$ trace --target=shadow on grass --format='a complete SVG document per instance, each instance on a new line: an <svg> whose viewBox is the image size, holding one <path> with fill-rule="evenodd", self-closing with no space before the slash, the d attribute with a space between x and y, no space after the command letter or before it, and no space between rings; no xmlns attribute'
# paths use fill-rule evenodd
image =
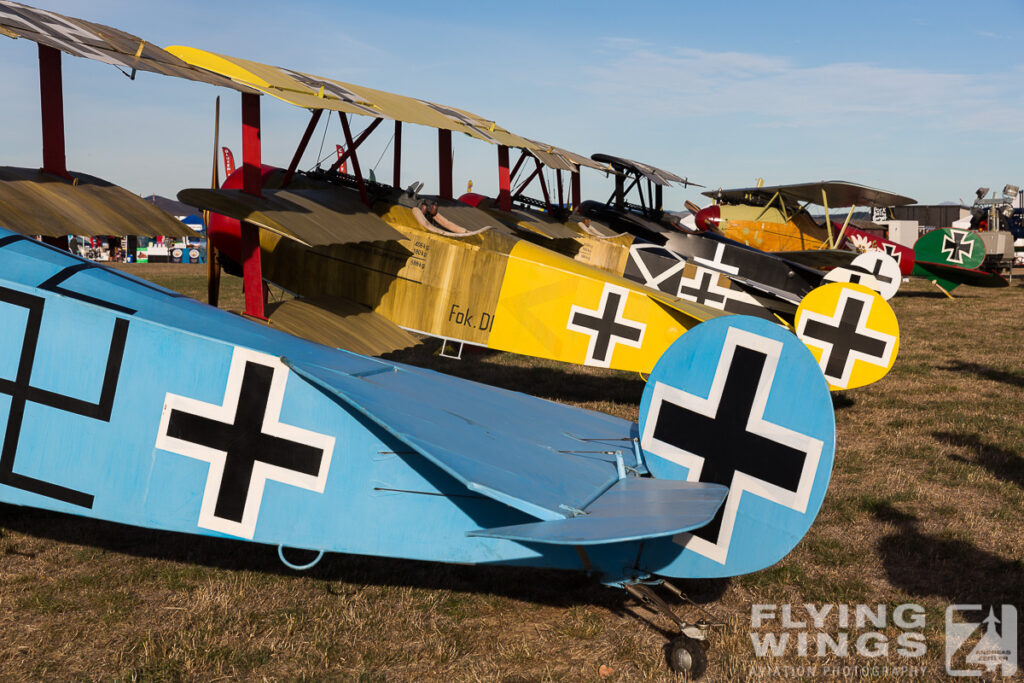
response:
<svg viewBox="0 0 1024 683"><path fill-rule="evenodd" d="M953 602L970 602L982 600L988 603L1018 603L1024 595L1024 563L1007 559L981 549L969 542L924 534L917 528L918 518L900 511L887 503L875 511L875 518L897 525L898 532L881 538L877 546L889 581L894 586L914 596L937 596Z"/></svg>
<svg viewBox="0 0 1024 683"><path fill-rule="evenodd" d="M327 553L316 566L302 574L323 582L327 593L343 596L330 584L340 582L360 585L395 586L504 596L512 599L560 607L591 605L634 618L669 636L674 635L657 625L665 619L648 620L627 607L634 600L624 590L605 587L597 578L575 571L487 565L472 566L358 555ZM119 554L206 567L226 571L255 572L286 577L300 574L287 568L278 560L276 547L242 541L147 529L42 510L0 504L0 538L6 535L2 531L14 531L38 538L85 546ZM730 584L730 579L673 581L694 603L701 605L719 600ZM307 551L287 549L286 558L295 563L308 562ZM21 552L8 538L3 554L35 557L32 553ZM676 609L683 617L695 621L699 615Z"/></svg>
<svg viewBox="0 0 1024 683"><path fill-rule="evenodd" d="M462 361L435 355L440 343L436 340L428 340L418 346L384 356L389 360L417 366L457 377L560 402L586 403L597 400L638 405L645 385L639 375L619 371L590 368L537 359L534 366L512 365L487 362L490 357L504 355L495 351L464 348Z"/></svg>
<svg viewBox="0 0 1024 683"><path fill-rule="evenodd" d="M974 363L959 361L949 361L938 369L954 372L970 373L982 378L1006 384L1017 387L1024 387L1024 376L1019 373L1003 371L989 366Z"/></svg>
<svg viewBox="0 0 1024 683"><path fill-rule="evenodd" d="M833 409L838 410L850 407L856 405L856 400L851 397L845 392L839 392L833 391L831 394Z"/></svg>
<svg viewBox="0 0 1024 683"><path fill-rule="evenodd" d="M968 449L973 457L965 458L956 454L948 454L949 459L959 462L983 467L1000 480L1011 483L1024 488L1024 458L1015 451L1001 448L982 439L976 434L955 433L947 432L933 432L932 436L939 441L950 446Z"/></svg>

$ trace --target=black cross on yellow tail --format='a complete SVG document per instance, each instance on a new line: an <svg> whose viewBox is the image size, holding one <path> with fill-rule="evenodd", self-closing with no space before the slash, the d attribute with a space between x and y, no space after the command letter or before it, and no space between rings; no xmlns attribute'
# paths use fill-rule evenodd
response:
<svg viewBox="0 0 1024 683"><path fill-rule="evenodd" d="M616 343L636 347L641 346L646 325L640 322L626 319L623 312L630 291L626 288L608 283L604 287L600 304L596 310L588 309L572 305L567 329L587 334L590 338L584 364L609 368Z"/></svg>

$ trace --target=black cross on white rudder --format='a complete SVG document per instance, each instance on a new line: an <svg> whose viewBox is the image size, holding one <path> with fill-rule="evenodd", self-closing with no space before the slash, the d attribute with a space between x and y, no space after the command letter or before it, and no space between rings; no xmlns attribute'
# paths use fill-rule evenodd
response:
<svg viewBox="0 0 1024 683"><path fill-rule="evenodd" d="M209 468L198 523L201 527L244 538L253 538L267 479L321 493L324 489L334 446L334 437L281 423L280 416L288 370L278 358L236 347L231 362L223 404L216 405L172 394L167 395L156 445L162 449L208 462Z"/></svg>
<svg viewBox="0 0 1024 683"><path fill-rule="evenodd" d="M609 368L616 343L638 348L642 345L646 324L624 318L623 312L629 293L628 288L606 283L603 290L600 304L596 310L588 309L575 305L571 307L567 329L589 335L588 349L584 364Z"/></svg>
<svg viewBox="0 0 1024 683"><path fill-rule="evenodd" d="M884 275L881 272L885 262L880 258L875 258L870 270L860 265L850 264L849 269L851 272L849 282L856 284L863 284L866 276L873 277L878 283L891 284L894 278Z"/></svg>
<svg viewBox="0 0 1024 683"><path fill-rule="evenodd" d="M804 310L796 330L797 336L808 345L822 349L819 364L828 382L834 387L845 388L849 383L855 361L862 360L883 367L890 366L895 345L896 337L867 327L867 320L875 298L874 294L845 288L839 297L834 315L830 316Z"/></svg>
<svg viewBox="0 0 1024 683"><path fill-rule="evenodd" d="M950 230L947 234L943 236L943 243L941 249L942 253L947 256L947 260L952 263L962 264L965 257L971 258L974 247L974 242L967 239L967 232L960 230Z"/></svg>
<svg viewBox="0 0 1024 683"><path fill-rule="evenodd" d="M726 562L743 492L747 492L802 513L806 511L823 446L821 440L764 420L764 413L781 354L782 342L732 327L727 335L708 396L704 398L660 382L655 386L642 440L644 450L687 468L687 480L718 483L730 487L726 501L713 521L687 536L684 547L722 564Z"/></svg>

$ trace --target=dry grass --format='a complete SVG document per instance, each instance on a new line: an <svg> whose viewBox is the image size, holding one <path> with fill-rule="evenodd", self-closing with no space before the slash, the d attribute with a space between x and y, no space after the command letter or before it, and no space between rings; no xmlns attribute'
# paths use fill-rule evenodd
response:
<svg viewBox="0 0 1024 683"><path fill-rule="evenodd" d="M0 505L0 679L87 680L599 680L600 664L615 670L606 680L674 680L662 658L667 624L623 594L576 573L442 565L342 555L328 556L311 572L296 575L279 565L272 547L156 532ZM681 582L682 589L726 622L710 642L710 680L776 680L779 675L751 668L762 665L818 666L855 664L928 666L927 681L943 672L943 612L955 602L1014 603L1024 612L1024 538L1020 532L1024 502L1024 360L1019 353L1024 323L1024 290L1018 282L1003 290L960 289L951 302L927 284L915 281L894 302L903 329L900 357L890 376L873 386L835 395L838 441L836 468L822 512L806 539L785 560L769 570L732 580ZM878 658L755 657L749 637L752 603L863 603L893 606L910 601L925 606L928 654L912 661L894 654ZM471 354L461 362L436 357L433 344L403 354L400 359L478 380L634 419L643 384L639 377L498 354ZM202 266L130 266L131 271L183 292L203 298ZM224 279L223 305L240 307L237 279Z"/></svg>

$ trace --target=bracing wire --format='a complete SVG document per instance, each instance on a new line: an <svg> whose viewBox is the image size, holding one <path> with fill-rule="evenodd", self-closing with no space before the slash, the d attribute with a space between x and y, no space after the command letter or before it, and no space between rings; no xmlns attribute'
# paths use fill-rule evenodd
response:
<svg viewBox="0 0 1024 683"><path fill-rule="evenodd" d="M393 132L392 135L384 149L372 169L375 172L381 161L393 142L395 135Z"/></svg>
<svg viewBox="0 0 1024 683"><path fill-rule="evenodd" d="M326 157L323 156L323 148L326 138L326 134L330 124L331 116L327 116L327 122L324 129L320 146L317 157L317 161L315 165L317 169Z"/></svg>

